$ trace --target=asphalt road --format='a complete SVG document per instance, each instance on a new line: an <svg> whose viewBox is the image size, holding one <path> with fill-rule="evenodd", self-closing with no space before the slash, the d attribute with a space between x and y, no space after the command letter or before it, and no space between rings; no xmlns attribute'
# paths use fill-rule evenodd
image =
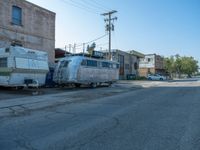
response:
<svg viewBox="0 0 200 150"><path fill-rule="evenodd" d="M0 120L0 149L3 150L200 150L200 89L198 81L189 81L187 82L183 82L163 83L162 85L138 90L133 90L125 93L92 99L85 100L58 106L46 108L43 110L31 112L28 111L24 114L2 118ZM87 98L87 92L85 96ZM57 97L59 100L61 97Z"/></svg>

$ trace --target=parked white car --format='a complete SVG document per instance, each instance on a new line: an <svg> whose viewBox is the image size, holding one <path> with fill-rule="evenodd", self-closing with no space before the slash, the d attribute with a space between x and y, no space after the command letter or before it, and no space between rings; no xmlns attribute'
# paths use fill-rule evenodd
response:
<svg viewBox="0 0 200 150"><path fill-rule="evenodd" d="M162 81L168 79L166 77L158 74L153 74L155 75L149 74L147 78L149 80L158 80Z"/></svg>

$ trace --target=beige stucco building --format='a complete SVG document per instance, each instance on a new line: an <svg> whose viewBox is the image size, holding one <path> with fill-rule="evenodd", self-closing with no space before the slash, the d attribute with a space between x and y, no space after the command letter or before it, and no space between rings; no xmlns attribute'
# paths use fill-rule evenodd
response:
<svg viewBox="0 0 200 150"><path fill-rule="evenodd" d="M22 46L24 47L48 52L49 62L53 63L54 61L55 51L54 52L55 46L55 18L56 14L55 13L36 5L24 0L0 0L0 47L6 47L10 45L17 45Z"/></svg>

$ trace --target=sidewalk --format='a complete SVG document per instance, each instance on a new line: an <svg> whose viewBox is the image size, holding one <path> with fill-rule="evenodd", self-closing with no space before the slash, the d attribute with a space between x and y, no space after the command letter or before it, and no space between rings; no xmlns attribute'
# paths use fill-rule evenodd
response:
<svg viewBox="0 0 200 150"><path fill-rule="evenodd" d="M68 92L55 94L47 95L34 96L18 98L11 99L5 100L0 101L0 117L4 117L12 115L17 115L21 114L30 113L30 111L35 110L43 109L49 107L63 104L72 102L71 101L71 97L67 98L67 96L73 94L74 90L73 92Z"/></svg>
<svg viewBox="0 0 200 150"><path fill-rule="evenodd" d="M162 83L166 81L155 81L141 80L120 80L116 83L119 84L127 84L128 86L143 87L143 88L154 87L160 84L164 84Z"/></svg>
<svg viewBox="0 0 200 150"><path fill-rule="evenodd" d="M116 95L118 93L123 93L125 92L143 88L155 87L164 82L156 81L137 81L125 80L121 80L114 84L113 84L111 88L105 88L107 89L102 88L92 89L86 89L70 91L65 91L57 93L53 92L51 93L53 94L46 94L42 95L34 96L19 97L10 99L2 100L0 102L0 119L1 117L12 116L17 116L21 114L26 115L26 114L30 114L31 111L38 110L43 110L43 109L75 102L76 101L87 99L100 98L100 97Z"/></svg>

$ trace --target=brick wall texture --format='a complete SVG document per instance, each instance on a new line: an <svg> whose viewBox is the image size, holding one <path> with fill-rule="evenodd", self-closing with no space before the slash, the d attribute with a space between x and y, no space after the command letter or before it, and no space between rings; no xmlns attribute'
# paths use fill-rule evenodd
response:
<svg viewBox="0 0 200 150"><path fill-rule="evenodd" d="M14 41L18 41L23 44L21 45L24 47L38 50L45 51L48 53L49 58L49 62L52 63L54 62L55 53L54 48L55 50L55 19L56 15L55 13L40 7L24 0L0 0L0 47L6 47L10 45ZM12 22L12 6L16 6L22 9L22 24L20 25L14 25Z"/></svg>

